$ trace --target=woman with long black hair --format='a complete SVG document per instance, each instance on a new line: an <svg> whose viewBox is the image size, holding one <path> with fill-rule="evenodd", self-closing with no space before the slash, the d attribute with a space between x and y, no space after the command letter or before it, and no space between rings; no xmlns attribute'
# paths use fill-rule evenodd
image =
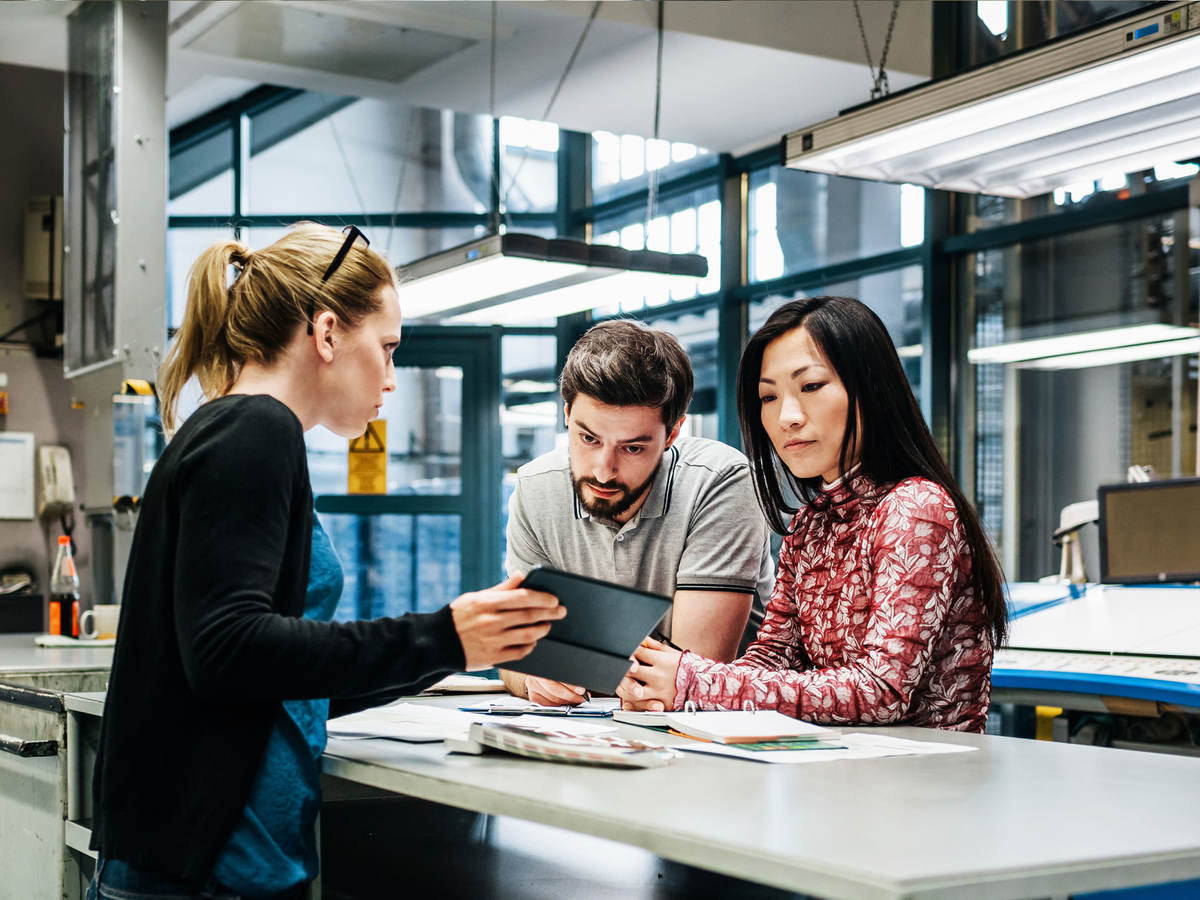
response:
<svg viewBox="0 0 1200 900"><path fill-rule="evenodd" d="M865 304L849 298L823 297L788 302L775 311L747 343L738 372L738 409L742 435L754 470L756 494L771 527L784 535L775 588L757 639L740 659L722 664L650 640L636 653L633 666L618 692L628 707L679 710L690 701L702 709L773 709L810 721L838 724L902 723L967 731L982 731L988 711L993 650L1005 637L1007 622L999 565L971 505L959 490L924 421L883 323Z"/></svg>

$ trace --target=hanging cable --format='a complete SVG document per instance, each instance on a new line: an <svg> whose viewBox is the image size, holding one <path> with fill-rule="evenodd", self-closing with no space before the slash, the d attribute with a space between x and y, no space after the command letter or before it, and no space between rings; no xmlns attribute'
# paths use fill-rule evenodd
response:
<svg viewBox="0 0 1200 900"><path fill-rule="evenodd" d="M401 150L400 167L390 216L387 243L385 249L385 257L390 258L393 237L396 226L396 219L399 209L406 175L413 136L418 117L416 107L410 107L404 141Z"/></svg>
<svg viewBox="0 0 1200 900"><path fill-rule="evenodd" d="M492 34L491 41L488 45L487 108L487 136L492 139L483 149L487 151L487 169L491 176L488 182L492 196L488 200L488 205L494 206L487 218L487 226L498 234L500 229L500 216L503 212L511 230L513 220L508 214L500 192L500 155L496 143L499 139L499 129L496 125L496 38L499 15L499 0L492 0Z"/></svg>
<svg viewBox="0 0 1200 900"><path fill-rule="evenodd" d="M568 76L572 69L592 25L596 18L602 4L602 0L597 0L560 78L541 117L541 121L548 121L551 110ZM507 199L517 179L529 154L525 153L520 160L503 194L503 205L507 212Z"/></svg>
<svg viewBox="0 0 1200 900"><path fill-rule="evenodd" d="M657 46L654 113L652 140L659 142L661 106L664 30L664 0L658 0L657 19ZM658 179L658 167L649 170L648 175L647 219L644 235L644 248L648 249L650 224L654 218L656 210Z"/></svg>
<svg viewBox="0 0 1200 900"><path fill-rule="evenodd" d="M873 83L871 94L872 100L888 95L890 91L886 69L886 63L899 7L899 0L893 0L889 23L880 59L880 63L877 72L874 66L864 24L862 18L858 0L854 0L853 4L868 67Z"/></svg>
<svg viewBox="0 0 1200 900"><path fill-rule="evenodd" d="M336 145L342 160L347 175L357 200L366 227L370 227L371 223L363 196L360 190L351 164L342 142L334 120L334 116L329 116L327 120L329 124Z"/></svg>
<svg viewBox="0 0 1200 900"><path fill-rule="evenodd" d="M14 335L31 326L42 322L56 314L56 310L52 308L40 313L19 323L0 335L0 342L5 342Z"/></svg>
<svg viewBox="0 0 1200 900"><path fill-rule="evenodd" d="M496 61L498 6L498 0L492 0L491 5L490 31L489 92L489 117L495 119Z"/></svg>
<svg viewBox="0 0 1200 900"><path fill-rule="evenodd" d="M489 217L489 227L498 233L500 228L500 215L504 214L509 230L513 227L507 209L506 196L501 189L500 157L499 148L494 145L499 139L499 131L495 114L495 102L497 55L498 9L498 0L491 0L489 83L489 134L492 145L489 152L490 189L494 199L494 206Z"/></svg>

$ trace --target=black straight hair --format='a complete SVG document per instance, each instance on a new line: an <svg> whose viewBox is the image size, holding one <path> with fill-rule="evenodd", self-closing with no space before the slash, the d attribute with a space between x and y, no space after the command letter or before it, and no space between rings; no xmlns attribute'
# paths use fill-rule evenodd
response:
<svg viewBox="0 0 1200 900"><path fill-rule="evenodd" d="M972 558L972 588L987 611L995 646L1001 646L1007 633L1007 610L1003 594L1001 568L973 507L961 492L934 441L910 387L890 336L879 317L859 300L841 297L819 297L789 301L776 309L748 341L739 363L737 407L743 444L751 460L756 495L767 521L776 533L788 534L790 521L800 507L793 506L785 496L780 474L803 505L811 504L821 492L821 476L799 480L781 463L761 422L759 383L765 346L792 330L803 327L837 374L848 395L847 419L839 456L839 472L845 476L857 454L861 472L879 484L891 485L915 475L937 483L950 495L959 517ZM861 433L861 447L855 447L855 437Z"/></svg>

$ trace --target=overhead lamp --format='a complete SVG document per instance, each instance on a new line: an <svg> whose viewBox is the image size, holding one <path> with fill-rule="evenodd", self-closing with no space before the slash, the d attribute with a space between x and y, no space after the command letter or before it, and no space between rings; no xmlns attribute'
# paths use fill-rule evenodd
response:
<svg viewBox="0 0 1200 900"><path fill-rule="evenodd" d="M1158 323L1148 323L1122 327L1091 330L1015 341L967 350L968 359L971 364L992 364L1019 363L1029 367L1036 360L1064 359L1084 354L1120 350L1128 351L1137 347L1160 347L1167 344L1177 345L1182 339L1200 339L1200 328ZM1129 359L1143 359L1172 354L1147 352L1145 356L1131 355ZM1051 368L1070 367L1062 365L1048 365L1039 367ZM1089 363L1096 366L1109 363Z"/></svg>
<svg viewBox="0 0 1200 900"><path fill-rule="evenodd" d="M478 239L398 268L401 308L407 319L435 319L465 323L509 324L556 317L592 308L639 290L644 293L655 285L681 278L702 278L708 273L708 261L701 255L625 250L616 246L597 245L566 238L547 239L537 235L508 232Z"/></svg>
<svg viewBox="0 0 1200 900"><path fill-rule="evenodd" d="M1200 5L1176 2L1145 18L1115 22L1076 37L1005 58L954 77L934 81L842 113L837 117L785 136L785 159L788 167L845 176L1012 197L1029 197L1117 172L1125 173L1200 156Z"/></svg>
<svg viewBox="0 0 1200 900"><path fill-rule="evenodd" d="M1054 356L1016 364L1020 368L1052 370L1086 368L1113 365L1143 360L1195 354L1200 353L1200 337L1193 337Z"/></svg>

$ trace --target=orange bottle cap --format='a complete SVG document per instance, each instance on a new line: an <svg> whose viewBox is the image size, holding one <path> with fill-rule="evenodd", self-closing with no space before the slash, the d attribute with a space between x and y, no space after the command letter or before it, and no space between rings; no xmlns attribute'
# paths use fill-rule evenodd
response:
<svg viewBox="0 0 1200 900"><path fill-rule="evenodd" d="M64 535L60 535L57 540L59 545L66 545L70 543L70 537Z"/></svg>

